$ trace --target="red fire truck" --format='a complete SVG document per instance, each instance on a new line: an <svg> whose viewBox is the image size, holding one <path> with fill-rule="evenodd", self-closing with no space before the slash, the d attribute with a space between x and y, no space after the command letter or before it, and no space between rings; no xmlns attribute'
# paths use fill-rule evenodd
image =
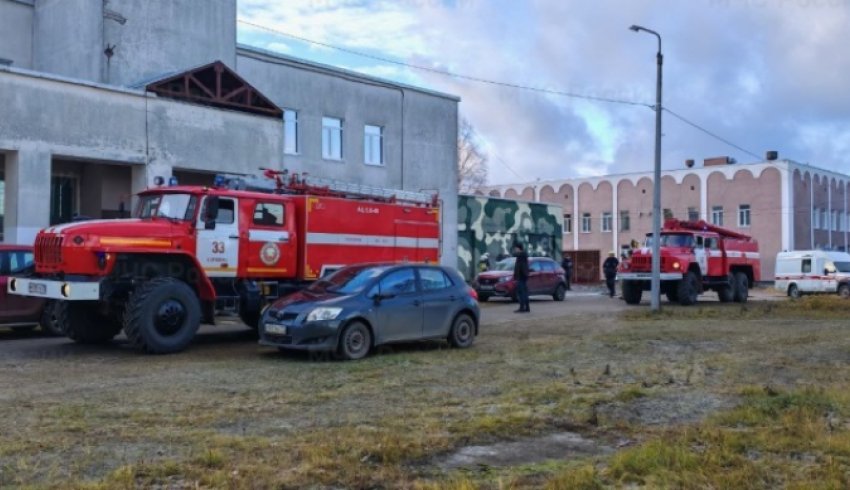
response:
<svg viewBox="0 0 850 490"><path fill-rule="evenodd" d="M665 222L660 235L661 275L661 292L665 294L669 301L687 305L695 304L699 294L709 290L716 291L721 302L747 302L749 286L760 279L760 259L757 241L746 235L709 224L702 220L693 222L670 219ZM635 249L628 260L624 260L618 272L618 278L621 282L623 299L630 304L639 304L643 291L650 290L652 256L651 251L652 234L648 234L643 248Z"/></svg>
<svg viewBox="0 0 850 490"><path fill-rule="evenodd" d="M212 323L218 313L238 314L247 325L256 328L264 303L301 288L328 273L348 264L373 261L403 261L438 262L440 246L440 213L437 196L349 185L280 171L264 170L264 178L217 176L215 186L159 186L140 193L135 219L87 221L45 228L35 240L35 275L15 278L8 285L9 293L53 299L50 309L68 337L80 343L101 343L112 339L123 329L133 346L150 353L179 352L191 342L201 322Z"/></svg>

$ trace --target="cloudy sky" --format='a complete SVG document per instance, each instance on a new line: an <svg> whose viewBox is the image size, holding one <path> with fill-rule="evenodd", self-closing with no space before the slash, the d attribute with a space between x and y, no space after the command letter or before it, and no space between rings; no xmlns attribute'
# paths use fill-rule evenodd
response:
<svg viewBox="0 0 850 490"><path fill-rule="evenodd" d="M489 157L489 182L495 184L650 170L653 162L654 112L647 106L610 103L479 83L362 57L252 27L251 22L296 36L406 63L470 76L562 92L654 104L656 38L627 30L632 23L650 27L664 36L664 107L741 147L743 151L697 130L664 112L663 168L680 168L686 159L728 155L743 163L761 160L765 150L778 150L782 157L841 172L850 170L850 0L540 0L239 0L239 42L461 96L460 114L471 122Z"/></svg>

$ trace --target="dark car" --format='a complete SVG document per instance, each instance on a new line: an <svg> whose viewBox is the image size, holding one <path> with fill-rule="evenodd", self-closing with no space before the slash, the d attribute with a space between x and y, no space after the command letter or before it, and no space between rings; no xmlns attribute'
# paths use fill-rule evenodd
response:
<svg viewBox="0 0 850 490"><path fill-rule="evenodd" d="M529 295L543 295L552 296L555 301L564 301L566 286L565 271L554 260L544 257L529 257L529 272L528 285ZM513 277L515 259L511 257L498 262L492 270L479 274L473 285L478 294L480 301L486 301L491 297L508 297L516 302L516 282Z"/></svg>
<svg viewBox="0 0 850 490"><path fill-rule="evenodd" d="M260 343L284 349L335 352L341 359L359 359L365 357L373 347L383 344L428 339L445 339L453 346L464 348L471 346L478 332L479 312L475 291L466 284L460 274L452 268L423 264L362 264L345 267L302 291L278 300L264 311L259 325Z"/></svg>
<svg viewBox="0 0 850 490"><path fill-rule="evenodd" d="M33 255L32 246L0 244L0 326L9 327L15 330L31 330L40 324L45 332L54 335L59 335L55 327L55 323L50 321L49 315L45 312L46 300L40 298L12 295L8 294L8 282L10 276L26 273L33 265Z"/></svg>

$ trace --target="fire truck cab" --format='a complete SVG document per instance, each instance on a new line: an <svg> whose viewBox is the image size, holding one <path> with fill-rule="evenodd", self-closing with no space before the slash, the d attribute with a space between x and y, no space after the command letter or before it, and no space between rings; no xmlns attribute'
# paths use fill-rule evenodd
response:
<svg viewBox="0 0 850 490"><path fill-rule="evenodd" d="M133 220L94 220L46 228L38 234L35 244L35 275L10 279L7 290L13 294L51 299L50 310L53 321L71 338L84 344L109 341L123 329L131 343L145 352L164 353L183 350L194 336L201 322L214 323L217 313L238 314L247 325L256 329L263 306L269 301L295 291L342 266L365 261L439 261L439 209L436 196L412 193L378 195L383 191L318 185L302 176L279 171L266 171L266 179L218 176L214 186L161 186L142 191Z"/></svg>
<svg viewBox="0 0 850 490"><path fill-rule="evenodd" d="M693 222L670 219L665 222L660 236L661 274L661 292L665 294L669 301L687 305L695 304L698 294L711 290L716 291L721 302L746 302L749 289L754 282L760 280L760 259L757 242L748 236L700 221ZM621 264L618 276L621 283L623 297L628 304L639 304L643 291L650 290L652 257L651 248L653 236L648 234L644 246L633 251L632 256Z"/></svg>

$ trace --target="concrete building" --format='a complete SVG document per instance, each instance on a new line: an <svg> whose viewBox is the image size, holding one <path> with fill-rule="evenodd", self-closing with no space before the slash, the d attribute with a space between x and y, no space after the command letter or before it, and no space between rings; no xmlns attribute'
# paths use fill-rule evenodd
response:
<svg viewBox="0 0 850 490"><path fill-rule="evenodd" d="M762 264L762 280L773 280L776 254L784 250L823 249L844 250L850 249L850 221L848 197L850 193L850 176L787 160L774 159L739 165L727 157L705 159L702 166L662 171L662 208L665 216L681 219L700 219L753 236L759 241ZM641 242L652 229L652 172L638 173L499 186L488 189L490 195L554 203L563 206L565 219L564 252L580 255L576 265L578 279L593 280L600 278L599 265L609 251L620 250L634 240Z"/></svg>
<svg viewBox="0 0 850 490"><path fill-rule="evenodd" d="M260 165L397 190L439 192L443 204L442 261L456 265L457 212L456 141L459 98L236 44L236 0L173 1L161 0L0 0L0 193L0 213L4 242L31 243L38 229L80 215L105 218L129 215L133 194L153 184L154 178L176 176L181 183L211 184L215 172L256 173Z"/></svg>

